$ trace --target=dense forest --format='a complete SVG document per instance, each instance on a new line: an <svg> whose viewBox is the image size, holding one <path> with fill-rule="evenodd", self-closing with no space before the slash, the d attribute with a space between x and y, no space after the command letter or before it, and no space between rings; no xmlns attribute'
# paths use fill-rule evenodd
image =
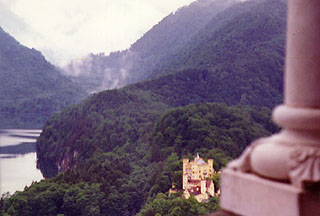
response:
<svg viewBox="0 0 320 216"><path fill-rule="evenodd" d="M1 82L0 89L0 128L41 128L46 120L54 113L71 104L77 103L86 96L85 92L80 87L76 85L58 71L55 67L45 60L44 56L38 51L34 49L30 49L22 45L9 35L0 26L0 78Z"/></svg>
<svg viewBox="0 0 320 216"><path fill-rule="evenodd" d="M219 171L230 160L238 156L251 141L278 131L277 127L270 120L270 109L282 101L282 79L286 6L282 1L269 0L267 1L254 1L235 4L217 14L192 37L193 42L186 42L175 57L165 61L155 69L144 75L152 79L129 85L120 89L107 90L93 95L79 104L66 108L55 114L46 122L41 135L37 141L38 165L48 179L33 184L22 192L17 192L9 198L3 197L1 201L1 210L4 215L139 215L202 215L219 209L217 197L213 197L206 203L198 203L194 198L182 199L180 194L169 197L167 193L172 184L181 189L182 157L191 159L198 153L206 160L211 157L214 161L214 170ZM212 178L219 190L219 174ZM171 14L165 21L170 21Z"/></svg>
<svg viewBox="0 0 320 216"><path fill-rule="evenodd" d="M174 209L180 205L181 211L188 212L194 211L193 215L208 212L218 208L216 197L209 202L216 205L200 204L192 205L187 203L196 203L195 199L183 200L178 196L169 198L164 195L173 184L181 187L182 164L181 159L185 157L192 158L197 152L206 159L214 158L214 167L218 172L232 157L237 156L246 145L255 138L268 135L277 129L271 122L269 118L270 112L267 108L255 108L231 106L213 103L197 104L192 104L187 106L170 109L156 118L151 130L146 131L143 135L135 139L128 132L124 140L115 140L112 146L112 140L104 142L94 141L96 137L91 138L85 146L80 144L76 146L78 152L73 160L77 160L77 168L69 169L53 178L36 183L8 199L3 200L2 209L10 215L40 215L44 210L49 215L63 214L68 215L97 215L97 211L102 215L132 215L138 212L144 203L147 203L139 215L150 215L164 211L179 211ZM173 206L168 210L167 204L155 209L149 209L159 200L169 200L174 199L179 205ZM92 128L99 128L109 125L104 121ZM110 139L122 138L122 136L114 137L110 134ZM131 126L140 123L132 121ZM92 148L96 148L95 152Z"/></svg>

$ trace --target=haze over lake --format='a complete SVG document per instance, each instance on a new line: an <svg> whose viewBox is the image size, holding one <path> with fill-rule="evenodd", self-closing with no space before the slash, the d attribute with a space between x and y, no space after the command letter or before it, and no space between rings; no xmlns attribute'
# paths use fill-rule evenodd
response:
<svg viewBox="0 0 320 216"><path fill-rule="evenodd" d="M35 145L36 139L40 134L42 130L9 129L0 130L0 186L0 195L7 192L13 193L18 190L23 190L25 186L29 186L33 181L40 181L43 177L40 171L36 167L36 158Z"/></svg>

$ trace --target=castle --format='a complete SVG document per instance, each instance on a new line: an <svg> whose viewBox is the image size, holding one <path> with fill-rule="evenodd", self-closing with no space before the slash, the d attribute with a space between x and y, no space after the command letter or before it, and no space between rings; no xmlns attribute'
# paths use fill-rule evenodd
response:
<svg viewBox="0 0 320 216"><path fill-rule="evenodd" d="M215 195L214 190L214 185L212 181L207 179L212 177L214 173L213 164L213 160L209 158L207 163L197 154L193 161L189 162L189 159L183 159L183 174L182 189L184 190L184 194L185 198L189 198L192 194L199 202L201 202L209 198L209 195L213 196Z"/></svg>

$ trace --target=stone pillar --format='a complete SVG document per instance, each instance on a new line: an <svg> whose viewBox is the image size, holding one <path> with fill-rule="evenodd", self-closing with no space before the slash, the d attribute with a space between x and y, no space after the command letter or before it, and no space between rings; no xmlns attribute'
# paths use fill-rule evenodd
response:
<svg viewBox="0 0 320 216"><path fill-rule="evenodd" d="M300 216L305 215L312 216L320 215L320 0L289 0L286 57L285 86L284 104L277 107L273 112L273 118L276 123L283 128L281 132L270 137L255 141L247 148L239 159L232 161L222 173L221 186L222 190L221 199L222 208L240 215L249 215Z"/></svg>

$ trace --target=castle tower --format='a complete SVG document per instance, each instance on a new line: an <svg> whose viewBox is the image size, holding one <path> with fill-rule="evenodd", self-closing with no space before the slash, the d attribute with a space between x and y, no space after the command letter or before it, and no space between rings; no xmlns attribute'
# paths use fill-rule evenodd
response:
<svg viewBox="0 0 320 216"><path fill-rule="evenodd" d="M183 190L187 188L188 180L188 175L183 175L182 177L183 179L182 184L182 188Z"/></svg>
<svg viewBox="0 0 320 216"><path fill-rule="evenodd" d="M188 180L189 173L188 172L189 159L185 158L183 160L183 168L182 183L182 189L186 189L187 188Z"/></svg>

